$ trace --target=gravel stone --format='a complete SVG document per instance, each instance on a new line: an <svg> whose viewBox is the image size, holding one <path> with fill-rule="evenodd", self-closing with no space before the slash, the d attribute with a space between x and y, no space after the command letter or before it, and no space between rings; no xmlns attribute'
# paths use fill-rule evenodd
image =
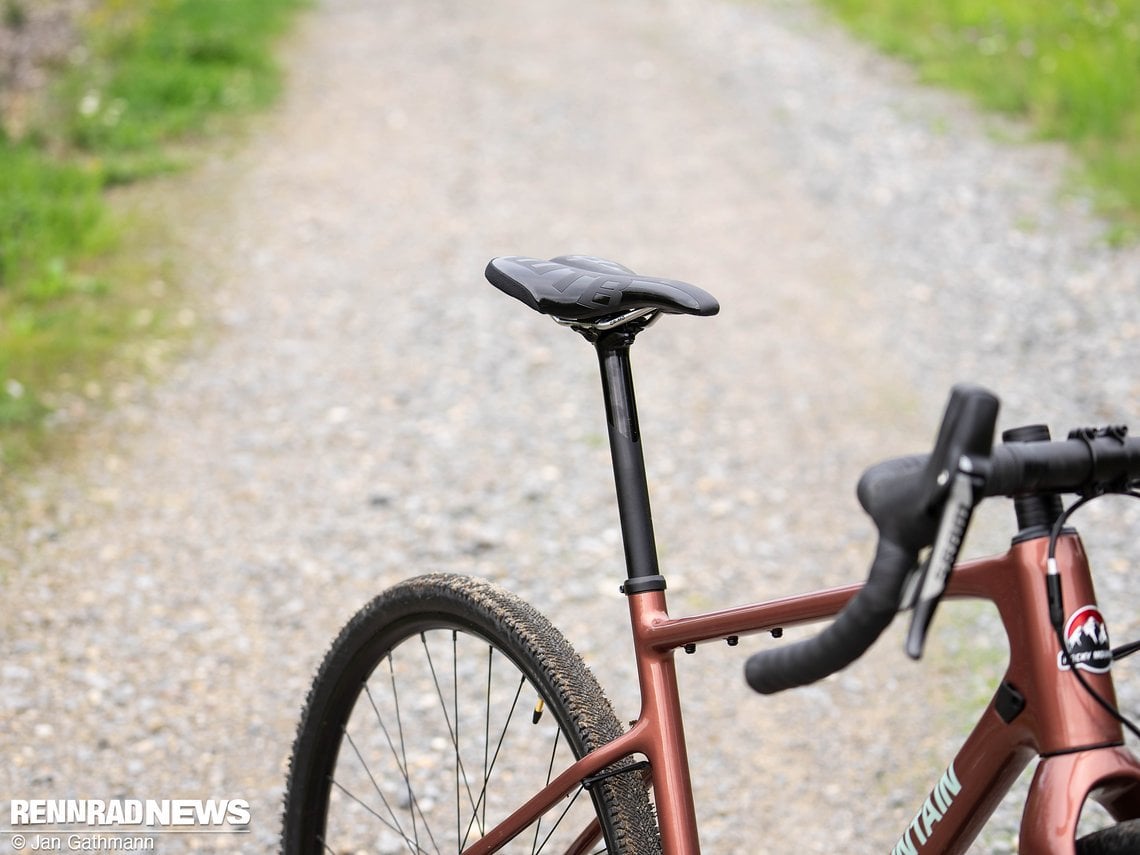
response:
<svg viewBox="0 0 1140 855"><path fill-rule="evenodd" d="M1002 427L1047 420L1056 434L1078 424L1136 420L1139 251L1109 248L1086 200L1064 193L1070 163L1062 150L914 82L909 71L864 49L805 3L674 0L492 2L319 0L290 41L287 98L241 149L144 201L146 212L179 223L181 269L216 330L158 385L137 391L83 435L80 449L21 488L4 523L0 790L20 798L247 798L252 832L237 844L190 836L161 841L162 852L274 852L288 749L309 681L330 640L353 612L391 582L426 571L467 572L503 583L547 614L592 665L622 718L637 715L620 584L623 568L594 356L580 339L490 288L481 271L492 255L590 253L703 286L723 302L716 319L667 318L640 337L634 355L658 539L675 614L862 579L874 534L851 495L860 471L875 460L928 447L950 384L971 379L1003 396ZM1005 645L990 613L967 605L942 610L926 661L916 666L902 655L900 626L850 671L814 687L762 700L740 679L744 657L767 638L679 658L704 849L711 853L889 851L1000 678ZM1115 640L1135 638L1139 620L1126 595L1140 509L1108 501L1080 515ZM1012 532L1010 508L984 508L967 551L1001 550ZM1011 851L1019 818L1010 801L972 851ZM1140 709L1122 664L1122 705Z"/></svg>

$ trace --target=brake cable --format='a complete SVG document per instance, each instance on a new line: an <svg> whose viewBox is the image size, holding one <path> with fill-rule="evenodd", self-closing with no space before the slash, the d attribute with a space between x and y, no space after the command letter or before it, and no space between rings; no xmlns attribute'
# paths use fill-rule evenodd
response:
<svg viewBox="0 0 1140 855"><path fill-rule="evenodd" d="M1050 532L1047 557L1047 586L1050 620L1057 637L1065 664L1081 686L1103 709L1124 726L1136 737L1140 738L1140 729L1094 689L1080 672L1072 657L1072 652L1064 635L1064 613L1059 570L1055 556L1057 541L1066 522L1075 511L1094 499L1108 495L1127 496L1140 499L1140 492L1126 487L1111 489L1101 487L1087 493L1062 512L1054 523ZM1112 662L1140 650L1140 640L1122 646L1111 651Z"/></svg>
<svg viewBox="0 0 1140 855"><path fill-rule="evenodd" d="M1112 649L1112 656L1114 662L1127 657L1140 650L1140 641L1135 641Z"/></svg>

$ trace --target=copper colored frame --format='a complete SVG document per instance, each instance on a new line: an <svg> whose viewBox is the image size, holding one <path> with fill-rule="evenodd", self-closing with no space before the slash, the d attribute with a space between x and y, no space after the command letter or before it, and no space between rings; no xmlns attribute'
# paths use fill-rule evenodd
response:
<svg viewBox="0 0 1140 855"><path fill-rule="evenodd" d="M1047 537L1020 542L1004 555L964 563L954 571L946 597L982 599L995 603L1007 633L1011 660L1003 681L1024 697L1024 708L1007 722L999 712L996 694L949 768L957 787L949 799L944 782L937 784L914 822L903 832L895 853L964 853L1021 772L1036 756L1041 758L1027 797L1020 833L1020 851L1052 855L1071 855L1081 810L1089 797L1099 802L1117 821L1140 817L1140 762L1125 748L1121 726L1089 697L1071 674L1058 666L1059 644L1049 621L1044 581ZM640 717L627 733L576 762L465 852L471 855L495 852L586 779L624 758L639 755L648 758L664 853L690 855L700 852L674 660L676 648L833 618L861 587L854 585L678 619L668 617L664 592L651 591L628 596L642 702ZM1068 533L1058 542L1057 561L1062 569L1064 602L1068 613L1096 602L1087 558L1078 536ZM1111 675L1087 673L1086 678L1105 699L1116 701ZM582 832L576 852L588 852L601 835L597 823Z"/></svg>

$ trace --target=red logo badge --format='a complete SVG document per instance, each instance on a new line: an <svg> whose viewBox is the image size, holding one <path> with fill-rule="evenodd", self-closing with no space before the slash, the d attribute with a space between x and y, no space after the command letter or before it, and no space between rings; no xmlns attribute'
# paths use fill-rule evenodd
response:
<svg viewBox="0 0 1140 855"><path fill-rule="evenodd" d="M1107 673L1112 665L1112 655L1106 623L1102 615L1095 606L1087 605L1076 610L1068 619L1065 626L1064 635L1068 656L1063 651L1058 653L1058 667L1062 670L1068 670L1070 665L1092 673Z"/></svg>

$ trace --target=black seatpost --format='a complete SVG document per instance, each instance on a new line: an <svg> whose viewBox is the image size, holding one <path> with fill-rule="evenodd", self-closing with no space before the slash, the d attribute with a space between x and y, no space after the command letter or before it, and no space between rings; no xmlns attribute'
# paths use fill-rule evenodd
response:
<svg viewBox="0 0 1140 855"><path fill-rule="evenodd" d="M594 341L599 356L609 435L628 578L622 590L626 594L665 589L665 581L659 572L644 460L634 393L629 347L640 328L636 323L627 327L599 334Z"/></svg>

